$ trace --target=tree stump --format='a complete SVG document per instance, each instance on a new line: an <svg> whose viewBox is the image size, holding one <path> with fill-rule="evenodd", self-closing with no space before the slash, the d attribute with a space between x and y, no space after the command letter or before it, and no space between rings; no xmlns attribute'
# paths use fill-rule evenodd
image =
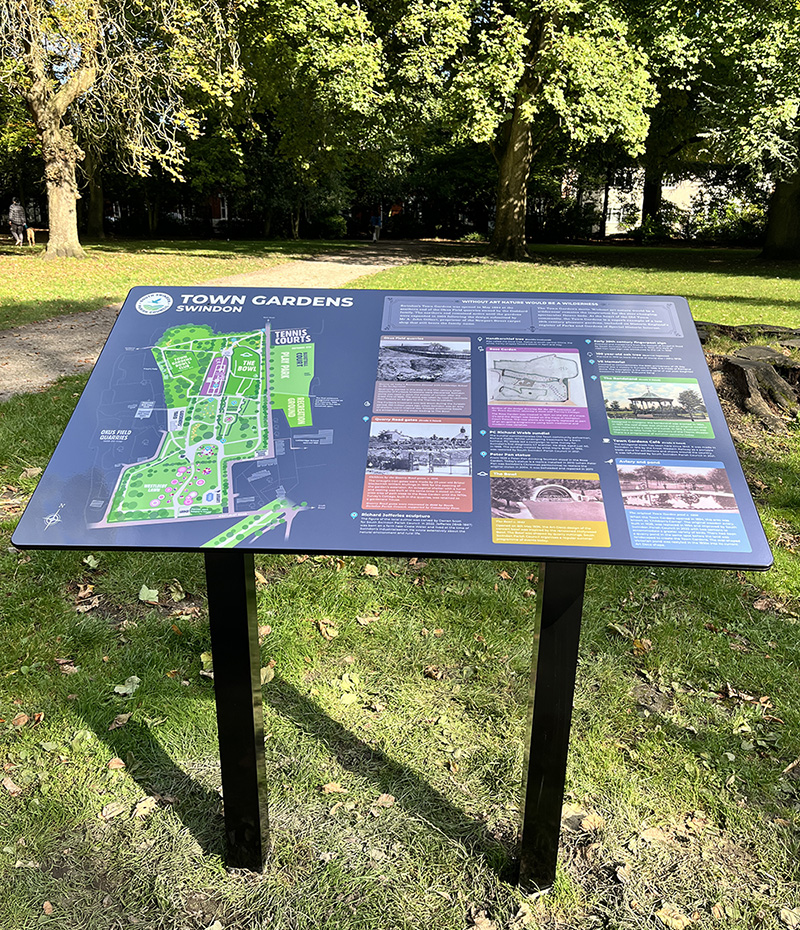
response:
<svg viewBox="0 0 800 930"><path fill-rule="evenodd" d="M745 344L728 354L705 353L718 392L723 399L735 404L742 410L754 415L770 430L784 430L789 423L800 421L800 361L791 354L800 348L800 330L758 324L735 326L698 322L696 326L702 343L706 343L711 336L722 335ZM768 338L779 345L780 349L748 343L759 338Z"/></svg>

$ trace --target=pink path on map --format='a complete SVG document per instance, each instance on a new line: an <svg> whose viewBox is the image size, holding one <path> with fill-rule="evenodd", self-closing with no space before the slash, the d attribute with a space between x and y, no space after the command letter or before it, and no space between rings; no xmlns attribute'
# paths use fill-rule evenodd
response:
<svg viewBox="0 0 800 930"><path fill-rule="evenodd" d="M227 375L228 365L228 359L225 357L216 357L212 361L207 372L200 394L206 396L217 396L222 393Z"/></svg>

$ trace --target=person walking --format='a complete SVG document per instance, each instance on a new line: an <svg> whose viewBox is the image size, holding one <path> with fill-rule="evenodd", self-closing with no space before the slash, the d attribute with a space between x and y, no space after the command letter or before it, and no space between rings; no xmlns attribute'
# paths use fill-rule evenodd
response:
<svg viewBox="0 0 800 930"><path fill-rule="evenodd" d="M23 246L23 236L26 226L26 215L23 207L18 198L14 197L9 208L9 223L14 240L16 245Z"/></svg>
<svg viewBox="0 0 800 930"><path fill-rule="evenodd" d="M372 227L373 234L372 239L373 243L379 240L382 223L381 211L377 209L372 217L370 222Z"/></svg>

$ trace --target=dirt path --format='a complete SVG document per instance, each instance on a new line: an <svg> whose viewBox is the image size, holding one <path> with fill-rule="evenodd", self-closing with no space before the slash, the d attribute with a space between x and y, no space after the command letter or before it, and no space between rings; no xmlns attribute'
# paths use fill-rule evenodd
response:
<svg viewBox="0 0 800 930"><path fill-rule="evenodd" d="M0 337L0 401L4 401L16 394L41 390L63 375L88 371L94 365L120 309L119 303L94 311L67 315L1 332ZM374 274L389 267L407 263L427 254L432 249L416 242L381 242L376 246L330 253L305 260L294 260L258 271L197 283L241 287L279 287L336 288L363 276Z"/></svg>

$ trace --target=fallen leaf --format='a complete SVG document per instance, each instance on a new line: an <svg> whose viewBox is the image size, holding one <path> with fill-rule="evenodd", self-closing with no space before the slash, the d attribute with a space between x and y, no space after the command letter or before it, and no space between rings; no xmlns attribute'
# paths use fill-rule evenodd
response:
<svg viewBox="0 0 800 930"><path fill-rule="evenodd" d="M116 715L112 723L109 725L108 730L111 731L119 728L125 725L128 721L132 714L130 713L125 713Z"/></svg>
<svg viewBox="0 0 800 930"><path fill-rule="evenodd" d="M186 598L186 593L178 579L174 579L167 587L167 589L173 602L180 602Z"/></svg>
<svg viewBox="0 0 800 930"><path fill-rule="evenodd" d="M642 655L651 651L652 649L652 644L651 640L644 638L642 639L634 638L633 643L633 651L635 655Z"/></svg>
<svg viewBox="0 0 800 930"><path fill-rule="evenodd" d="M640 832L640 838L646 842L664 846L676 846L676 841L672 836L663 829L659 827L648 828Z"/></svg>
<svg viewBox="0 0 800 930"><path fill-rule="evenodd" d="M616 867L615 874L618 881L622 884L627 884L631 880L633 872L631 863L625 861Z"/></svg>
<svg viewBox="0 0 800 930"><path fill-rule="evenodd" d="M133 810L133 816L139 818L143 817L150 813L157 808L157 801L155 797L149 796L136 803Z"/></svg>
<svg viewBox="0 0 800 930"><path fill-rule="evenodd" d="M359 625L363 626L367 626L371 623L375 622L379 618L376 616L356 616L356 621Z"/></svg>
<svg viewBox="0 0 800 930"><path fill-rule="evenodd" d="M321 786L321 790L323 794L342 793L349 793L339 783L331 782Z"/></svg>
<svg viewBox="0 0 800 930"><path fill-rule="evenodd" d="M684 930L691 925L694 921L678 910L674 905L668 903L655 912L657 917L671 930Z"/></svg>
<svg viewBox="0 0 800 930"><path fill-rule="evenodd" d="M45 915L52 915L54 911L54 907L50 901L45 901L43 904L43 911Z"/></svg>
<svg viewBox="0 0 800 930"><path fill-rule="evenodd" d="M373 564L369 563L364 566L362 574L371 577L378 577L380 573L378 568Z"/></svg>
<svg viewBox="0 0 800 930"><path fill-rule="evenodd" d="M124 761L118 757L114 757L107 764L108 770L118 770L127 767Z"/></svg>
<svg viewBox="0 0 800 930"><path fill-rule="evenodd" d="M157 589L152 589L143 584L139 592L138 597L140 601L150 604L158 604L158 597L159 593Z"/></svg>
<svg viewBox="0 0 800 930"><path fill-rule="evenodd" d="M621 624L614 623L610 623L606 625L608 630L615 633L624 638L634 640L635 638L633 632L628 628Z"/></svg>
<svg viewBox="0 0 800 930"><path fill-rule="evenodd" d="M268 683L274 679L275 675L274 668L275 663L272 659L267 666L261 668L260 674L261 685Z"/></svg>
<svg viewBox="0 0 800 930"><path fill-rule="evenodd" d="M42 467L30 467L23 470L20 476L22 479L26 479L36 477L42 473Z"/></svg>
<svg viewBox="0 0 800 930"><path fill-rule="evenodd" d="M139 686L142 681L136 676L132 676L125 680L124 684L114 686L114 692L126 696L132 696Z"/></svg>
<svg viewBox="0 0 800 930"><path fill-rule="evenodd" d="M445 673L441 667L435 665L428 665L423 670L424 677L436 680L443 680Z"/></svg>
<svg viewBox="0 0 800 930"><path fill-rule="evenodd" d="M212 670L213 666L213 656L211 652L204 652L200 654L200 659L202 664L203 670L208 671Z"/></svg>
<svg viewBox="0 0 800 930"><path fill-rule="evenodd" d="M782 908L779 913L780 919L785 925L791 928L796 928L800 927L800 907L790 909L788 908Z"/></svg>
<svg viewBox="0 0 800 930"><path fill-rule="evenodd" d="M255 569L255 578L257 583L263 585L267 585L267 578L257 569Z"/></svg>
<svg viewBox="0 0 800 930"><path fill-rule="evenodd" d="M258 633L259 641L262 642L272 631L271 626L267 625L259 625L258 629Z"/></svg>
<svg viewBox="0 0 800 930"><path fill-rule="evenodd" d="M74 663L73 659L63 658L56 658L55 661L59 668L62 674L69 675L77 673L80 669Z"/></svg>
<svg viewBox="0 0 800 930"><path fill-rule="evenodd" d="M486 916L484 912L479 912L473 919L472 926L477 930L497 930L497 924Z"/></svg>
<svg viewBox="0 0 800 930"><path fill-rule="evenodd" d="M127 811L127 805L119 801L115 801L104 806L101 812L101 818L105 820L109 820Z"/></svg>
<svg viewBox="0 0 800 930"><path fill-rule="evenodd" d="M521 930L533 923L535 916L533 910L528 902L523 902L519 907L518 911L514 914L508 925L508 930Z"/></svg>
<svg viewBox="0 0 800 930"><path fill-rule="evenodd" d="M85 564L91 569L95 569L99 566L99 562L97 558L90 554L85 558L81 561Z"/></svg>
<svg viewBox="0 0 800 930"><path fill-rule="evenodd" d="M101 595L96 595L89 599L82 601L76 605L75 610L79 613L85 613L98 607L101 600Z"/></svg>
<svg viewBox="0 0 800 930"><path fill-rule="evenodd" d="M396 800L394 796L387 793L382 793L374 803L378 807L388 808L394 805Z"/></svg>
<svg viewBox="0 0 800 930"><path fill-rule="evenodd" d="M593 832L601 830L605 825L605 821L603 817L596 813L591 813L582 819L581 824L582 829L587 832Z"/></svg>
<svg viewBox="0 0 800 930"><path fill-rule="evenodd" d="M30 718L27 714L23 713L18 713L11 721L12 726L21 727L28 723Z"/></svg>
<svg viewBox="0 0 800 930"><path fill-rule="evenodd" d="M339 636L339 631L330 621L318 620L317 622L317 626L323 638L329 641Z"/></svg>
<svg viewBox="0 0 800 930"><path fill-rule="evenodd" d="M11 778L7 777L2 780L2 787L13 797L19 796L22 792L22 788L15 784Z"/></svg>
<svg viewBox="0 0 800 930"><path fill-rule="evenodd" d="M723 919L724 915L724 911L722 907L718 904L714 904L711 909L712 916L715 920L719 920Z"/></svg>
<svg viewBox="0 0 800 930"><path fill-rule="evenodd" d="M513 578L512 577L507 571L503 570L502 571L498 573L500 578L506 580L510 580Z"/></svg>

